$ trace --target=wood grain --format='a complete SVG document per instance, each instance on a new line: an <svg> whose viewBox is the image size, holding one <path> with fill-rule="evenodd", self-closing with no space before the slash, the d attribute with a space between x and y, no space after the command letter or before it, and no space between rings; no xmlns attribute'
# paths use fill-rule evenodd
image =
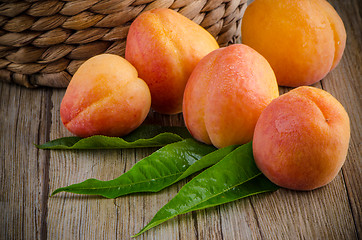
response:
<svg viewBox="0 0 362 240"><path fill-rule="evenodd" d="M46 229L45 220L45 216L47 207L46 203L48 187L47 166L47 157L48 153L36 149L33 144L48 140L46 134L48 122L46 110L49 106L47 101L49 93L43 90L34 91L16 86L10 86L7 84L0 84L0 114L1 118L0 131L1 140L0 155L1 176L0 191L0 203L1 221L0 230L2 233L0 238L9 239L29 239L41 237Z"/></svg>
<svg viewBox="0 0 362 240"><path fill-rule="evenodd" d="M54 189L91 178L107 180L117 177L131 168L136 162L152 153L155 149L91 151L39 151L33 145L57 138L71 135L62 125L59 114L60 102L66 90L45 88L33 90L0 82L0 239L129 239L151 220L155 213L174 196L190 177L158 193L133 194L115 199L107 199L94 196L85 196L66 193L61 193L53 197L48 197ZM302 192L281 189L276 192L258 195L215 207L178 216L148 231L135 239L188 239L193 240L220 239L362 239L362 186L362 163L361 159L362 133L362 54L362 38L360 8L359 0L340 1L331 1L345 23L348 38L344 55L339 65L320 82L312 86L326 90L338 99L346 109L350 117L351 137L347 158L342 170L330 184L314 191ZM183 126L182 115L166 116L151 112L146 119L148 123ZM280 87L280 94L287 92L292 88Z"/></svg>

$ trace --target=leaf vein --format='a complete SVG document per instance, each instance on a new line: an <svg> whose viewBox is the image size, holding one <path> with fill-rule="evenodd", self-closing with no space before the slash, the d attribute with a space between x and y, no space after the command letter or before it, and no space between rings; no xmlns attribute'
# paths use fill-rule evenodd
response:
<svg viewBox="0 0 362 240"><path fill-rule="evenodd" d="M136 182L128 184L116 185L108 186L98 187L90 188L92 187L82 188L75 188L78 190L87 190L104 189L108 189L121 187L126 186L130 186L143 183L148 182L151 180L158 180L171 177L177 175L182 175L183 172L178 172L173 174L172 174L162 177L150 179L143 181ZM66 186L65 188L67 188Z"/></svg>

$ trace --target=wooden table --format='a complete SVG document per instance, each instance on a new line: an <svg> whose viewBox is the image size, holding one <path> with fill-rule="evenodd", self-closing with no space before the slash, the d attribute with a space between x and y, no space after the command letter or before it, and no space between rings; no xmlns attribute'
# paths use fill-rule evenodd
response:
<svg viewBox="0 0 362 240"><path fill-rule="evenodd" d="M154 214L175 195L189 178L156 194L135 194L112 200L98 197L62 193L53 197L49 197L50 192L57 188L92 178L107 180L117 177L129 169L139 160L153 152L155 149L91 151L49 151L39 150L33 145L57 138L70 135L60 122L59 109L65 89L29 89L0 82L0 239L128 239L150 221ZM362 43L360 10L361 4L358 0L343 1L333 0L332 3L343 19L348 35L347 46L340 64L324 80L314 85L328 91L344 105L350 117L351 129L351 140L347 158L342 170L332 182L323 188L307 192L300 192L281 189L276 192L254 196L216 207L186 214L168 221L138 237L137 239L362 239L362 205L361 118L362 114L361 99L362 94L361 89L362 72L361 47ZM183 125L182 115L166 116L150 113L148 121L168 125ZM290 89L281 88L281 94Z"/></svg>

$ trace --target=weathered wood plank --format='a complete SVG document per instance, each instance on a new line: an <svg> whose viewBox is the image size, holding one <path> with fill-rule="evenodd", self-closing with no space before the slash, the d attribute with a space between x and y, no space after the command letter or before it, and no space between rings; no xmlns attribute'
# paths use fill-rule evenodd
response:
<svg viewBox="0 0 362 240"><path fill-rule="evenodd" d="M50 96L51 91L42 89L36 91L5 83L0 83L0 114L1 118L0 129L0 174L1 178L0 189L0 230L2 239L38 239L46 233L42 225L45 217L48 185L47 184L47 154L36 149L33 144L37 144L46 140L47 130L47 115L46 108L48 108L47 98Z"/></svg>
<svg viewBox="0 0 362 240"><path fill-rule="evenodd" d="M223 239L261 239L262 237L259 229L259 225L257 217L254 209L251 203L249 198L246 198L220 206L220 216L222 224L222 231Z"/></svg>
<svg viewBox="0 0 362 240"><path fill-rule="evenodd" d="M346 193L340 173L335 180L325 187L312 191L307 192L293 191L281 189L274 193L255 196L251 198L252 204L255 210L261 233L262 239L357 239L356 232Z"/></svg>
<svg viewBox="0 0 362 240"><path fill-rule="evenodd" d="M355 224L359 238L362 238L362 204L361 200L362 192L361 182L362 170L361 152L362 148L362 54L362 32L361 28L362 24L361 16L359 11L361 2L356 0L350 1L340 1L334 0L330 2L336 9L340 15L346 27L347 37L346 49L340 63L327 77L323 82L323 88L337 98L345 108L348 113L350 118L351 134L351 139L347 159L342 169L343 175L347 190L349 203L350 202Z"/></svg>

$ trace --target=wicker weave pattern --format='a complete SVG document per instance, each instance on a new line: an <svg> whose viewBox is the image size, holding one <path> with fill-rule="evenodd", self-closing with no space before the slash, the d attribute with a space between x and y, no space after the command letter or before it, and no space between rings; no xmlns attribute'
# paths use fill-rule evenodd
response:
<svg viewBox="0 0 362 240"><path fill-rule="evenodd" d="M47 1L29 0L25 1L3 0L0 4L0 80L15 83L29 87L41 86L60 87L66 87L77 68L87 59L95 55L103 53L111 53L124 56L125 42L130 23L141 13L154 8L170 8L177 11L202 26L212 34L222 47L234 42L240 37L239 29L242 14L246 5L246 0L141 0L51 0Z"/></svg>

